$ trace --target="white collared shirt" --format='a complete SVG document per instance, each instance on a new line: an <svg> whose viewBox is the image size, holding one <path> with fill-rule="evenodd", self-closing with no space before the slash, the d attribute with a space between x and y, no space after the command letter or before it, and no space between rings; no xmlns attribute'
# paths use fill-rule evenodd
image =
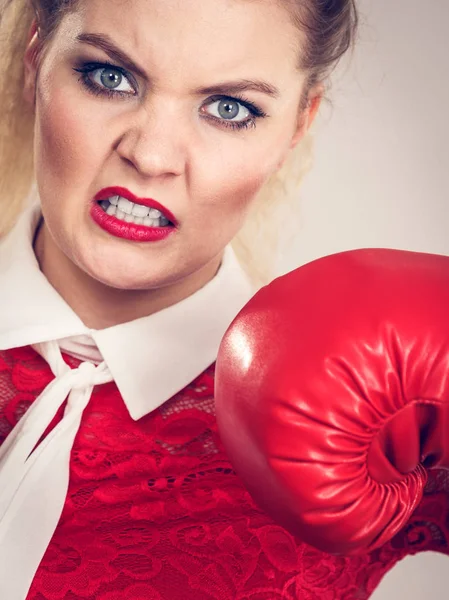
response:
<svg viewBox="0 0 449 600"><path fill-rule="evenodd" d="M221 339L233 319L256 291L240 265L231 247L226 246L221 266L215 277L196 293L178 303L149 316L101 330L88 329L51 285L39 269L32 245L33 236L40 217L40 207L34 206L25 212L14 229L0 244L0 351L53 340L58 341L64 350L78 358L84 358L92 353L92 362L105 361L132 417L135 421L157 408L192 381L215 361ZM95 346L100 354L95 361Z"/></svg>

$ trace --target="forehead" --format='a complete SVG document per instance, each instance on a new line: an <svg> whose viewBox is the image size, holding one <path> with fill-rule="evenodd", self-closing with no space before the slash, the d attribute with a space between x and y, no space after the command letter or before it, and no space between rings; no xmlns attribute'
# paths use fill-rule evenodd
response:
<svg viewBox="0 0 449 600"><path fill-rule="evenodd" d="M60 32L68 43L82 32L106 34L127 53L154 72L170 73L175 77L209 78L216 71L218 80L229 76L274 76L278 81L298 75L297 66L302 43L301 35L292 20L286 3L279 0L79 0L76 9L63 20Z"/></svg>

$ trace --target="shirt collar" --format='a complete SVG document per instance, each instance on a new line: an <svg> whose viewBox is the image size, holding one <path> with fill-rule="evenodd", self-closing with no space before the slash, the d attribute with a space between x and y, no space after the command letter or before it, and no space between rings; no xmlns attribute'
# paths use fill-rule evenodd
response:
<svg viewBox="0 0 449 600"><path fill-rule="evenodd" d="M41 212L37 205L24 213L14 229L0 243L0 350L84 335L91 336L108 366L132 418L136 420L155 409L186 386L215 361L221 339L231 322L256 291L240 265L231 247L226 246L221 265L215 277L197 292L178 303L149 316L102 330L88 329L51 285L40 270L31 245Z"/></svg>

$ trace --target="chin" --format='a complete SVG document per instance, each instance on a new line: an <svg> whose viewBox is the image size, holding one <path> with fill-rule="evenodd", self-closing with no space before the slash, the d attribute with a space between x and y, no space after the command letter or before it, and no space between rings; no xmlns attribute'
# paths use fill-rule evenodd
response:
<svg viewBox="0 0 449 600"><path fill-rule="evenodd" d="M156 272L149 268L148 264L140 266L135 263L130 266L129 261L123 264L119 263L111 257L109 258L102 257L87 261L77 261L78 267L93 280L105 286L113 289L126 291L147 290L167 286L166 276L159 269Z"/></svg>
<svg viewBox="0 0 449 600"><path fill-rule="evenodd" d="M147 272L145 276L128 270L121 272L104 272L97 274L92 274L96 281L112 289L124 291L147 291L164 287L170 284L163 276L155 274L152 276Z"/></svg>

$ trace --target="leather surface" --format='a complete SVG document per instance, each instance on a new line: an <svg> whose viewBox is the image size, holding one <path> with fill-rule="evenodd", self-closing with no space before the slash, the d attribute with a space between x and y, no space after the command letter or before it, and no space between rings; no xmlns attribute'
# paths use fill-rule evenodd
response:
<svg viewBox="0 0 449 600"><path fill-rule="evenodd" d="M260 290L236 317L222 341L216 367L215 391L218 426L229 457L254 499L282 525L315 547L333 553L359 553L379 547L402 529L421 500L429 469L449 467L449 257L396 250L364 249L327 256L286 274Z"/></svg>

